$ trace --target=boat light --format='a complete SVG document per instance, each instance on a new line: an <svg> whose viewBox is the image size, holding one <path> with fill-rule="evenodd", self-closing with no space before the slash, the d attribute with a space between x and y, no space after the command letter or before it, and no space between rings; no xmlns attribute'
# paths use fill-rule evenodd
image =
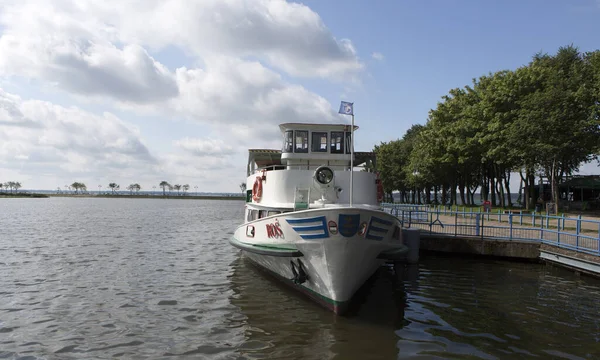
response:
<svg viewBox="0 0 600 360"><path fill-rule="evenodd" d="M322 185L326 185L330 184L333 180L334 176L334 172L328 167L324 166L320 166L322 167L319 167L315 170L314 177L317 182Z"/></svg>

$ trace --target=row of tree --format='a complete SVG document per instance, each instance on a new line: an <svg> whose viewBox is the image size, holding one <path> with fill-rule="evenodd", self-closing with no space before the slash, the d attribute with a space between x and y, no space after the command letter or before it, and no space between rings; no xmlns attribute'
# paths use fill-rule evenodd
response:
<svg viewBox="0 0 600 360"><path fill-rule="evenodd" d="M1 183L0 181L0 190L1 192L3 188L7 190L10 190L11 193L19 191L17 190L22 187L21 183L20 182L8 181L10 182Z"/></svg>
<svg viewBox="0 0 600 360"><path fill-rule="evenodd" d="M167 181L163 181L158 185L163 188L163 194L166 194L166 189L172 191L173 189L178 191L178 194L182 189L185 192L189 190L190 186L188 184L182 185L176 184L171 186ZM87 192L87 186L83 183L79 182L75 182L68 186L69 190L74 190L76 194L80 192ZM137 183L132 183L126 188L132 195L134 191L137 193L142 189L141 185ZM120 190L120 185L113 182L108 184L108 188L110 189L113 194ZM60 188L57 189L60 190Z"/></svg>
<svg viewBox="0 0 600 360"><path fill-rule="evenodd" d="M413 125L402 138L375 146L380 174L385 191L390 196L393 191L399 191L404 201L439 203L438 192L442 203L456 204L458 195L463 204L475 204L474 195L478 188L484 199L501 206L512 206L509 183L511 173L519 173L524 190L525 206L530 209L535 198L535 176L543 176L551 182L552 200L558 202L558 183L564 176L573 174L583 162L593 161L600 152L600 51L582 53L573 46L561 47L555 55L537 53L530 63L515 70L504 70L473 79L472 85L453 89L431 110L426 125ZM418 198L423 192L425 199Z"/></svg>
<svg viewBox="0 0 600 360"><path fill-rule="evenodd" d="M172 185L170 184L166 181L162 181L159 185L163 190L163 195L166 195L166 190L167 188L170 192L174 189L178 192L178 196L180 194L180 190L183 190L184 194L190 189L190 185L186 184L182 185L178 184Z"/></svg>

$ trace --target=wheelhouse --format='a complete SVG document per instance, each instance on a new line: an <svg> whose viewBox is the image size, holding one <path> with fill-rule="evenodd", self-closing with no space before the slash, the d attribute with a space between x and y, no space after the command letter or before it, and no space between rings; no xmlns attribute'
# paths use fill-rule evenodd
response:
<svg viewBox="0 0 600 360"><path fill-rule="evenodd" d="M352 134L350 125L340 124L318 124L287 123L279 125L282 135L282 150L266 149L250 149L247 172L248 176L259 170L271 170L296 169L313 170L320 166L327 166L335 170L349 171L351 162L351 138ZM354 152L354 165L358 168L361 164L368 172L375 168L375 155L371 152ZM358 126L354 126L354 131L358 130Z"/></svg>

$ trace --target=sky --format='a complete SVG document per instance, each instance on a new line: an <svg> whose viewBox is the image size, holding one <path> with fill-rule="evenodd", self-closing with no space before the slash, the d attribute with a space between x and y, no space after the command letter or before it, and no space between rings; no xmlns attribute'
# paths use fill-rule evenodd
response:
<svg viewBox="0 0 600 360"><path fill-rule="evenodd" d="M349 117L337 114L341 100L353 102L356 126L355 151L371 151L376 144L400 138L414 124L426 124L428 113L450 89L470 84L471 80L487 73L526 65L537 52L555 53L560 46L573 44L583 51L600 50L600 0L459 1L405 0L308 0L301 3L279 0L0 0L0 182L19 181L25 189L55 189L76 181L85 183L90 191L115 181L123 189L132 183L139 183L145 191L165 180L173 184L186 184L205 192L239 192L239 184L245 180L248 148L281 148L278 124L286 122L350 123ZM596 162L581 167L581 174L600 174Z"/></svg>

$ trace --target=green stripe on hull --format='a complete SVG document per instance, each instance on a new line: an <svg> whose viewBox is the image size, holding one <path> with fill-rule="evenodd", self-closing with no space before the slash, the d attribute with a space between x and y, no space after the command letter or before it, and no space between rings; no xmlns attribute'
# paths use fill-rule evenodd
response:
<svg viewBox="0 0 600 360"><path fill-rule="evenodd" d="M238 248L246 251L263 255L266 255L278 257L301 257L304 255L297 248L283 247L278 246L274 245L261 245L242 242L238 240L234 237L230 238L230 243L234 246Z"/></svg>

